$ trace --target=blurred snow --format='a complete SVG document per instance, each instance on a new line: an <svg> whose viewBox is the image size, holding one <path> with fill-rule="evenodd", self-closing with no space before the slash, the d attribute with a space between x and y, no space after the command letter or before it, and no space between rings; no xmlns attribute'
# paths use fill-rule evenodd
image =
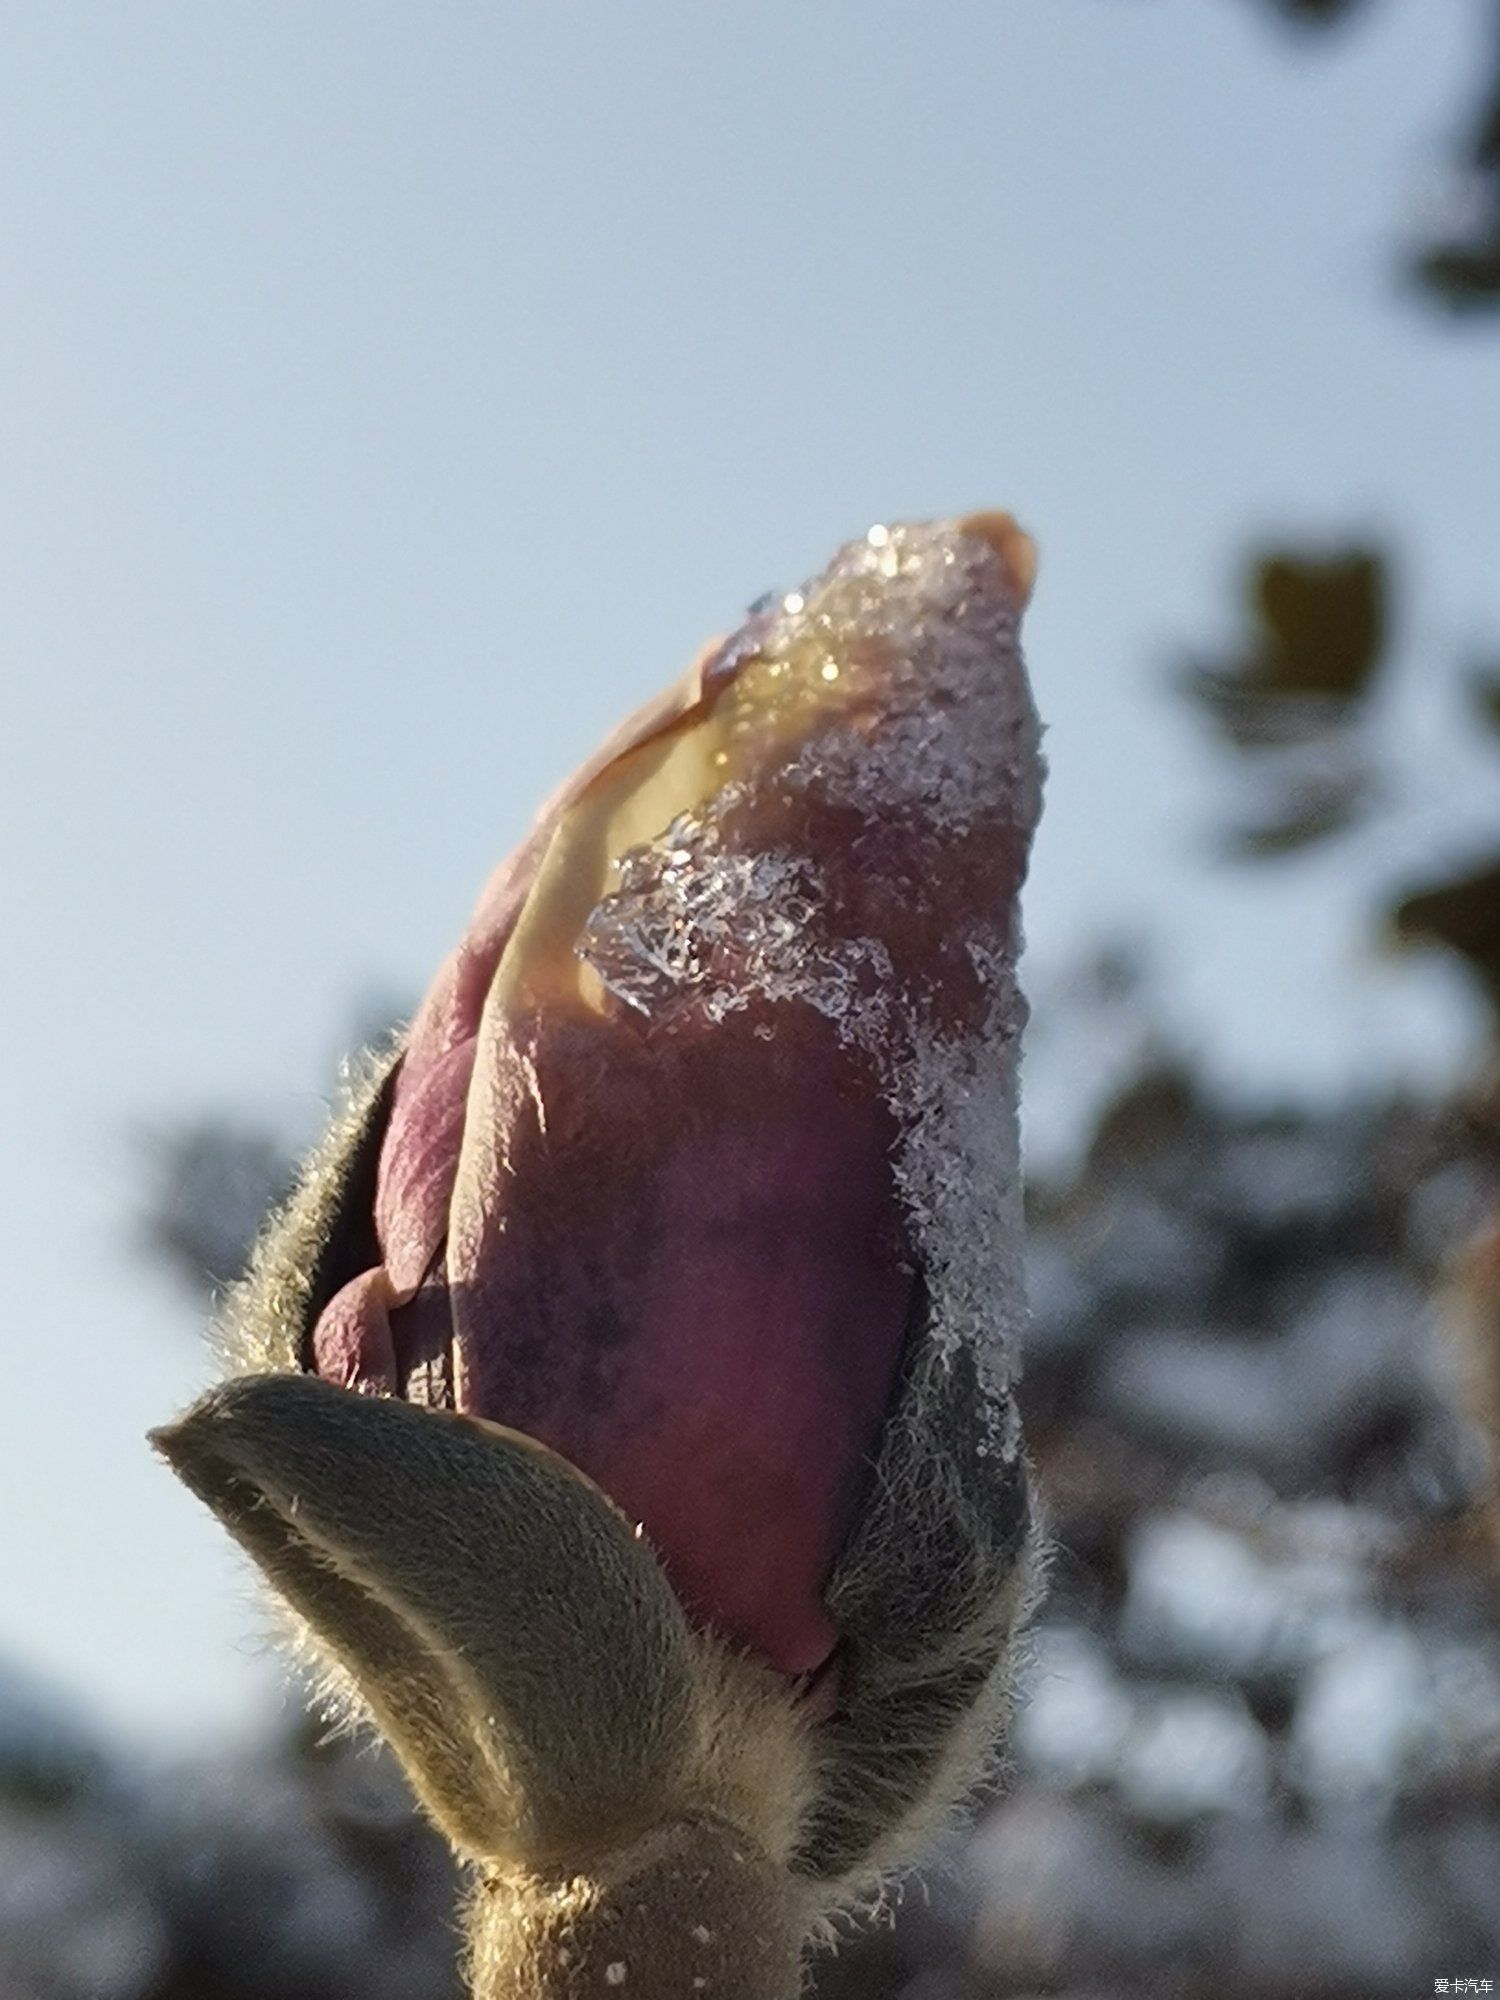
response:
<svg viewBox="0 0 1500 2000"><path fill-rule="evenodd" d="M1135 1715L1132 1699L1116 1676L1106 1651L1084 1630L1058 1626L1042 1633L1013 1732L1013 1750L1028 1768L1062 1790L1105 1782L1117 1769Z"/></svg>
<svg viewBox="0 0 1500 2000"><path fill-rule="evenodd" d="M98 1784L106 1768L102 1748L81 1720L43 1688L7 1662L0 1660L0 1797L57 1801Z"/></svg>
<svg viewBox="0 0 1500 2000"><path fill-rule="evenodd" d="M414 1813L409 1795L387 1756L373 1751L288 1744L240 1759L215 1758L152 1769L92 1763L67 1793L39 1794L29 1773L18 1788L8 1767L0 1784L0 1992L6 2000L407 2000L457 2000L454 1874L442 1844Z"/></svg>
<svg viewBox="0 0 1500 2000"><path fill-rule="evenodd" d="M1435 1969L1491 1973L1500 1960L1500 1557L1484 1511L1486 1467L1453 1401L1466 1370L1443 1363L1433 1303L1463 1233L1500 1204L1500 1163L1484 1124L1450 1108L1369 1102L1321 1116L1253 1116L1207 1101L1184 1075L1157 1071L1120 1096L1069 1177L1031 1190L1036 1324L1021 1401L1057 1550L1012 1748L1016 1778L972 1850L980 1894L970 1948L985 1999L1060 1992L1081 1999L1393 2000L1430 1989Z"/></svg>
<svg viewBox="0 0 1500 2000"><path fill-rule="evenodd" d="M1275 1561L1262 1554L1246 1536L1193 1515L1175 1514L1147 1519L1135 1533L1127 1553L1129 1583L1119 1632L1126 1653L1148 1663L1247 1679L1288 1674L1340 1640L1358 1621L1367 1582L1356 1566L1329 1557Z"/></svg>
<svg viewBox="0 0 1500 2000"><path fill-rule="evenodd" d="M1270 1750L1243 1700L1230 1693L1168 1689L1155 1692L1142 1702L1121 1757L1116 1780L1121 1801L1140 1821L1163 1826L1185 1825L1204 1815L1254 1810L1264 1802L1271 1769Z"/></svg>

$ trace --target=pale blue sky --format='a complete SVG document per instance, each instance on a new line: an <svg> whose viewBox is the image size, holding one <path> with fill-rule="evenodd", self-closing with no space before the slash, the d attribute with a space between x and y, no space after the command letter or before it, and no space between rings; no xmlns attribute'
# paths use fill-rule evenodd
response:
<svg viewBox="0 0 1500 2000"><path fill-rule="evenodd" d="M792 583L874 519L1010 504L1044 548L1029 645L1054 771L1028 911L1038 983L1104 930L1155 936L1175 1018L1241 1086L1331 1089L1352 1076L1451 1066L1471 1026L1456 979L1432 966L1387 976L1368 961L1362 904L1394 856L1433 857L1462 825L1484 829L1493 773L1453 744L1442 676L1412 674L1403 734L1415 789L1402 814L1333 867L1247 880L1203 865L1217 769L1162 689L1174 644L1224 635L1229 582L1248 533L1399 529L1408 567L1401 654L1435 664L1500 630L1500 344L1392 298L1397 228L1426 220L1446 135L1479 56L1479 0L1384 0L1343 35L1297 45L1248 0L832 0L816 6L381 4L381 0L14 0L0 19L0 661L8 780L0 804L8 1104L2 1161L8 1402L0 1425L0 1647L148 1736L255 1722L276 1683L246 1643L249 1592L217 1528L147 1456L141 1433L188 1397L204 1369L182 1301L132 1256L133 1130L157 1116L219 1103L306 1124L357 995L417 990L533 804L611 722L767 586Z"/></svg>

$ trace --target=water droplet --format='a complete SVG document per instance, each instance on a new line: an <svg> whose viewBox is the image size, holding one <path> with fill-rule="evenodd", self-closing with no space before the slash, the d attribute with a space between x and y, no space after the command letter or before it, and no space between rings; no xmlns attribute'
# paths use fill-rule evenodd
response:
<svg viewBox="0 0 1500 2000"><path fill-rule="evenodd" d="M890 540L890 532L888 527L882 524L874 524L868 531L866 539L871 548L884 548Z"/></svg>
<svg viewBox="0 0 1500 2000"><path fill-rule="evenodd" d="M782 601L782 610L790 615L796 615L804 610L806 601L803 593L794 591L786 595Z"/></svg>
<svg viewBox="0 0 1500 2000"><path fill-rule="evenodd" d="M839 678L840 668L836 663L829 661L821 669L821 678L826 682L834 682Z"/></svg>

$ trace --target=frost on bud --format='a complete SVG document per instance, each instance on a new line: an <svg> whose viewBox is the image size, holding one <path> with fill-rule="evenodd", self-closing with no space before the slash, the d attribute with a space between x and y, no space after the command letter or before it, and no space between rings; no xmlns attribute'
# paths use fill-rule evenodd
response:
<svg viewBox="0 0 1500 2000"><path fill-rule="evenodd" d="M803 589L760 611L616 735L548 805L528 843L495 876L405 1038L335 1124L232 1304L226 1330L243 1373L165 1436L163 1449L264 1568L396 1744L429 1807L465 1853L510 1884L571 1866L640 1871L643 1840L710 1821L781 1881L796 1922L902 1851L974 1781L998 1730L1011 1643L1029 1591L1031 1524L1008 1368L1023 1309L1016 1127L1018 895L1040 794L1037 729L1016 640L1035 552L1007 515L870 531Z"/></svg>

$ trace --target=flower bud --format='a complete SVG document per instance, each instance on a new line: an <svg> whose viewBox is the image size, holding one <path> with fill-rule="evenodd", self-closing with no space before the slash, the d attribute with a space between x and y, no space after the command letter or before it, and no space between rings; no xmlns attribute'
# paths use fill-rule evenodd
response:
<svg viewBox="0 0 1500 2000"><path fill-rule="evenodd" d="M864 1494L922 1283L940 1257L964 1338L993 1335L1016 1290L1001 1205L1013 1201L1013 907L1036 801L1033 720L1011 641L1018 591L1000 547L950 530L893 529L844 551L823 579L760 616L626 729L548 811L538 835L495 879L416 1019L395 1085L374 1202L382 1261L328 1304L312 1337L315 1366L330 1380L452 1404L537 1436L590 1474L645 1531L690 1613L790 1675L817 1670L837 1644L825 1588ZM964 1182L977 1169L986 1177L977 1205Z"/></svg>
<svg viewBox="0 0 1500 2000"><path fill-rule="evenodd" d="M623 1641L608 1701L652 1755L603 1758L599 1821L613 1840L710 1810L752 1833L765 1864L806 1885L844 1883L891 1857L974 1777L1001 1711L1011 1639L1026 1603L1032 1531L1008 1366L1023 1311L1016 1131L1018 895L1039 802L1037 728L1016 642L1035 552L1008 516L873 529L802 589L760 609L623 728L545 808L535 832L493 878L398 1051L340 1120L229 1314L243 1364L308 1373L323 1399L298 1425L238 1383L163 1442L350 1675L464 1852L556 1861L589 1811L546 1809L547 1773L590 1763L577 1753L612 1725L567 1633L650 1630L634 1649ZM776 1737L781 1806L747 1803L730 1749L735 1729ZM356 1446L361 1398L431 1406ZM518 1562L530 1581L496 1590L498 1631L475 1634L474 1592ZM510 1774L491 1787L459 1774L474 1745Z"/></svg>

